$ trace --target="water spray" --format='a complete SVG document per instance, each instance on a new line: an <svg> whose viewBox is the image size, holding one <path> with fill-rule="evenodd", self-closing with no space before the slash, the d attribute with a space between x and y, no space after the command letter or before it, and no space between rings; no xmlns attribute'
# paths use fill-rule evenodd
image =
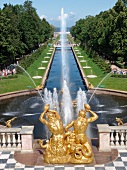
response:
<svg viewBox="0 0 127 170"><path fill-rule="evenodd" d="M36 88L37 86L34 81L30 75L23 67L18 64L11 64L12 66L16 66L17 68L17 66L21 69L26 73L33 83ZM44 101L41 94L39 90L37 89L38 92L43 102L44 102Z"/></svg>

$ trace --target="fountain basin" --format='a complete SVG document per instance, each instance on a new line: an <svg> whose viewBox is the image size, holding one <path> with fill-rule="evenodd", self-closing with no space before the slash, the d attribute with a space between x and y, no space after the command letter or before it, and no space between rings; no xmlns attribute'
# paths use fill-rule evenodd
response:
<svg viewBox="0 0 127 170"><path fill-rule="evenodd" d="M41 76L34 76L31 78L36 79L41 79L43 77Z"/></svg>
<svg viewBox="0 0 127 170"><path fill-rule="evenodd" d="M45 56L47 57L43 57L46 58L51 58L49 56Z"/></svg>
<svg viewBox="0 0 127 170"><path fill-rule="evenodd" d="M42 61L42 63L48 63L48 61Z"/></svg>
<svg viewBox="0 0 127 170"><path fill-rule="evenodd" d="M86 60L80 60L80 62L86 62Z"/></svg>
<svg viewBox="0 0 127 170"><path fill-rule="evenodd" d="M89 66L83 66L83 68L92 68Z"/></svg>
<svg viewBox="0 0 127 170"><path fill-rule="evenodd" d="M46 67L40 67L37 69L46 69Z"/></svg>
<svg viewBox="0 0 127 170"><path fill-rule="evenodd" d="M78 56L78 58L83 58L83 56Z"/></svg>
<svg viewBox="0 0 127 170"><path fill-rule="evenodd" d="M86 77L91 78L96 78L98 76L94 75L89 75Z"/></svg>

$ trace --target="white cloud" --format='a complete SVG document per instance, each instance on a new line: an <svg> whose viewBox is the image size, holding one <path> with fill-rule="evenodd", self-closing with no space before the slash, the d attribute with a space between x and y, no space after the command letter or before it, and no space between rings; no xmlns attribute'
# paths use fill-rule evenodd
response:
<svg viewBox="0 0 127 170"><path fill-rule="evenodd" d="M70 15L75 15L77 13L73 12L70 12Z"/></svg>
<svg viewBox="0 0 127 170"><path fill-rule="evenodd" d="M68 15L68 19L70 20L74 20L75 19L76 13L74 12L70 12Z"/></svg>
<svg viewBox="0 0 127 170"><path fill-rule="evenodd" d="M45 18L46 20L47 16L43 15L41 15L40 17L41 19Z"/></svg>
<svg viewBox="0 0 127 170"><path fill-rule="evenodd" d="M55 18L50 18L50 21L53 21L54 19Z"/></svg>
<svg viewBox="0 0 127 170"><path fill-rule="evenodd" d="M75 19L76 13L71 11L71 12L64 14L65 20L66 18L67 25L70 25L68 26L73 25L74 25L75 21L76 17ZM55 18L51 17L53 18L48 18L47 16L43 15L39 17L42 19L45 18L47 21L53 25L58 26L60 26L61 22L60 23L61 19L61 15Z"/></svg>
<svg viewBox="0 0 127 170"><path fill-rule="evenodd" d="M58 15L57 20L61 20L61 16L59 16Z"/></svg>

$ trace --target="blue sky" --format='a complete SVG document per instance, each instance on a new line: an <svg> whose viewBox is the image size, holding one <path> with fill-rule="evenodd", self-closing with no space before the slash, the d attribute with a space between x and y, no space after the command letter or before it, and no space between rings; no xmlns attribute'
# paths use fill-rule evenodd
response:
<svg viewBox="0 0 127 170"><path fill-rule="evenodd" d="M61 10L63 7L65 13L67 17L66 22L67 22L67 26L71 26L75 24L75 22L81 18L84 18L89 15L93 15L94 16L102 11L108 10L109 9L113 7L117 1L118 0L31 0L33 3L33 7L35 7L39 16L42 18L44 17L49 23L55 26L60 26L60 20ZM14 5L17 4L23 4L25 0L0 0L0 7L2 8L4 3L10 3Z"/></svg>

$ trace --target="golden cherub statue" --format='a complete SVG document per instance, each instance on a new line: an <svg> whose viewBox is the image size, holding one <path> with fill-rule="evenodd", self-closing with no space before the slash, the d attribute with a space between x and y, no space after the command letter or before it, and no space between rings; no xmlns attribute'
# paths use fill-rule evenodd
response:
<svg viewBox="0 0 127 170"><path fill-rule="evenodd" d="M15 117L5 122L6 126L6 127L11 128L12 127L11 122L18 117Z"/></svg>
<svg viewBox="0 0 127 170"><path fill-rule="evenodd" d="M123 125L124 124L121 118L117 118L116 116L116 121L118 122L118 126Z"/></svg>
<svg viewBox="0 0 127 170"><path fill-rule="evenodd" d="M90 142L85 133L89 123L94 121L98 118L97 114L90 110L90 105L86 104L84 105L85 109L80 111L77 119L71 122L64 128L62 121L58 112L54 110L49 110L49 105L44 106L44 112L40 115L40 119L39 120L46 125L52 134L48 142L44 145L42 140L38 140L38 144L39 143L41 148L45 149L44 158L44 162L49 163L92 163L94 160L94 158ZM86 118L86 113L89 112L93 115L92 116L88 118ZM73 131L69 131L68 129L73 126L74 130ZM47 119L43 117L46 114Z"/></svg>

